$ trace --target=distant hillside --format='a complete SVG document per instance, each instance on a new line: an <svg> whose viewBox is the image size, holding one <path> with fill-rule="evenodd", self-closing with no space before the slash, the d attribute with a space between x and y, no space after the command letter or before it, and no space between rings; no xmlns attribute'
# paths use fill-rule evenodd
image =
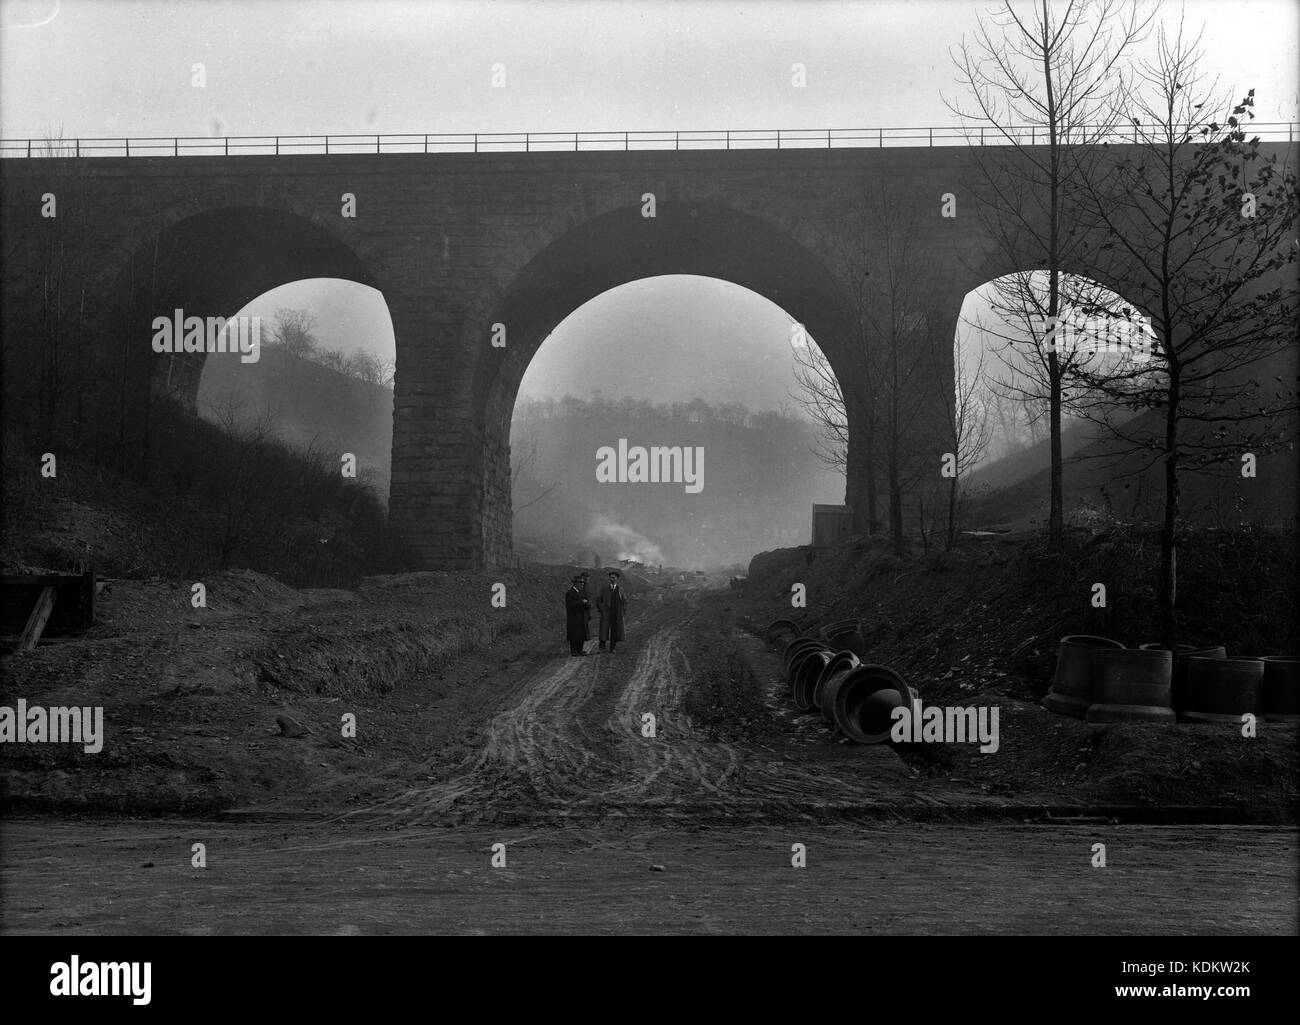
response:
<svg viewBox="0 0 1300 1025"><path fill-rule="evenodd" d="M1145 452L1124 452L1124 447L1093 425L1077 423L1063 434L1065 503L1067 512L1093 510L1127 521L1159 521L1163 511L1163 464ZM1256 479L1243 479L1236 461L1215 472L1185 472L1180 475L1181 508L1187 522L1202 526L1226 527L1244 522L1271 523L1294 522L1297 514L1297 454L1293 447L1270 455L1258 455ZM984 467L970 476L972 524L1045 522L1047 517L1050 473L1047 441ZM1155 409L1133 420L1126 430L1155 439L1163 429L1163 413Z"/></svg>
<svg viewBox="0 0 1300 1025"><path fill-rule="evenodd" d="M386 533L386 515L376 495L339 475L337 462L309 459L275 437L249 443L163 399L151 408L149 451L137 463L119 459L110 435L94 434L60 443L56 488L38 474L32 453L42 451L50 439L19 424L3 433L4 516L0 536L0 558L6 573L61 572L75 559L108 577L205 579L207 573L242 568L266 573L295 586L348 586L361 576L400 563Z"/></svg>
<svg viewBox="0 0 1300 1025"><path fill-rule="evenodd" d="M815 432L808 422L774 413L753 414L733 404L715 409L702 402L675 408L639 403L586 402L569 398L547 411L518 409L512 431L512 454L517 466L522 459L527 467L516 488L515 538L545 552L571 552L590 547L609 559L627 555L671 565L699 567L744 563L756 552L783 544L806 543L811 530L811 504L843 502L844 478L824 468L812 454ZM617 445L621 437L630 445L704 447L703 491L687 494L682 483L601 483L596 480L597 448ZM547 495L531 505L525 504L554 485Z"/></svg>
<svg viewBox="0 0 1300 1025"><path fill-rule="evenodd" d="M520 402L512 428L512 459L520 477L515 488L515 537L523 553L563 561L576 552L591 551L609 559L631 557L673 565L711 567L746 562L755 551L808 540L813 502L839 504L844 498L844 478L823 468L811 453L817 439L810 423L775 413L753 414L735 402L714 407L703 401L665 406L630 400ZM343 451L357 455L359 473L386 502L390 478L393 392L266 346L257 364L241 364L237 357L210 356L200 384L199 416L218 425L230 417L228 403L235 402L234 422L247 427L269 410L277 439L325 452L335 464ZM599 483L595 476L597 448L617 445L621 437L632 445L704 447L704 488L700 494L685 493L683 484Z"/></svg>
<svg viewBox="0 0 1300 1025"><path fill-rule="evenodd" d="M1045 438L1040 442L1029 445L983 465L971 472L967 483L972 487L980 487L994 490L1018 483L1039 472L1050 468L1050 446ZM1086 423L1079 421L1069 421L1062 428L1062 451L1067 458L1092 440Z"/></svg>
<svg viewBox="0 0 1300 1025"><path fill-rule="evenodd" d="M368 482L386 504L389 491L392 432L393 392L386 387L347 376L313 362L290 356L274 347L265 346L257 363L243 365L237 355L215 354L208 356L200 384L198 406L200 417L216 424L224 421L230 400L236 403L235 418L239 424L250 424L268 410L275 421L275 436L290 443L330 453L336 466L342 453L351 452L357 457L359 479Z"/></svg>

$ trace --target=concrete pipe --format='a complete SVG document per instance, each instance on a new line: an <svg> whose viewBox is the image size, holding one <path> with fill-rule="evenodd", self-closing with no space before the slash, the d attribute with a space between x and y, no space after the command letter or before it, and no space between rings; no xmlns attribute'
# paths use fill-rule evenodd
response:
<svg viewBox="0 0 1300 1025"><path fill-rule="evenodd" d="M1176 721L1170 702L1173 652L1163 649L1144 648L1119 650L1098 649L1094 651L1093 701L1086 713L1087 722L1112 722L1139 721L1172 723Z"/></svg>
<svg viewBox="0 0 1300 1025"><path fill-rule="evenodd" d="M1266 656L1261 659L1264 664L1262 713L1267 722L1284 723L1300 723L1300 659L1295 656Z"/></svg>
<svg viewBox="0 0 1300 1025"><path fill-rule="evenodd" d="M839 651L833 657L815 683L812 695L813 704L820 712L824 721L834 723L833 706L826 699L829 683L833 677L846 673L858 667L861 663L857 655L850 651Z"/></svg>
<svg viewBox="0 0 1300 1025"><path fill-rule="evenodd" d="M799 627L790 619L779 619L772 622L768 627L765 633L765 640L771 645L775 646L779 649L783 648L800 635Z"/></svg>
<svg viewBox="0 0 1300 1025"><path fill-rule="evenodd" d="M790 662L789 670L786 675L786 680L792 689L792 693L798 675L805 661L821 651L826 651L823 645L805 647L798 652Z"/></svg>
<svg viewBox="0 0 1300 1025"><path fill-rule="evenodd" d="M1043 699L1043 705L1054 712L1085 719L1088 707L1092 704L1093 680L1093 653L1099 649L1123 650L1124 644L1107 638L1087 635L1069 635L1061 639L1056 670L1050 691Z"/></svg>
<svg viewBox="0 0 1300 1025"><path fill-rule="evenodd" d="M821 627L820 634L830 647L838 651L849 651L861 658L865 657L865 640L861 630L861 621L857 619L846 619Z"/></svg>
<svg viewBox="0 0 1300 1025"><path fill-rule="evenodd" d="M787 646L783 654L783 664L786 680L790 682L793 664L797 658L808 651L825 649L825 645L820 641L814 638L798 638Z"/></svg>
<svg viewBox="0 0 1300 1025"><path fill-rule="evenodd" d="M1173 654L1171 685L1170 706L1176 715L1181 715L1186 709L1185 695L1186 691L1187 664L1189 657L1202 657L1220 659L1226 658L1226 649L1222 646L1213 646L1199 647L1187 644L1177 644ZM1158 643L1140 645L1140 650L1155 650L1163 647Z"/></svg>
<svg viewBox="0 0 1300 1025"><path fill-rule="evenodd" d="M808 711L816 708L813 697L814 686L826 667L836 655L823 646L810 652L799 661L793 670L790 678L792 701L800 711Z"/></svg>
<svg viewBox="0 0 1300 1025"><path fill-rule="evenodd" d="M875 744L887 741L894 724L892 713L896 707L910 707L915 694L897 673L885 666L870 664L861 664L849 672L835 677L828 684L826 698L833 709L834 721L846 736L858 743Z"/></svg>
<svg viewBox="0 0 1300 1025"><path fill-rule="evenodd" d="M1265 664L1261 659L1239 658L1218 659L1192 656L1188 661L1187 685L1185 718L1192 721L1240 724L1242 713L1260 714L1262 707L1262 688Z"/></svg>

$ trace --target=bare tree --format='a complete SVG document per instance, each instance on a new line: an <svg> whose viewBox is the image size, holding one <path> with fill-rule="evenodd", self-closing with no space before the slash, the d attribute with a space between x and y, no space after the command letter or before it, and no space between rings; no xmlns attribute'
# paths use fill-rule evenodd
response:
<svg viewBox="0 0 1300 1025"><path fill-rule="evenodd" d="M1023 398L1010 396L992 385L986 367L983 400L988 417L989 441L986 455L991 461L1004 458L1041 441L1046 434L1047 411L1045 406Z"/></svg>
<svg viewBox="0 0 1300 1025"><path fill-rule="evenodd" d="M316 318L307 311L284 308L279 308L276 312L276 323L270 334L270 343L281 348L286 354L305 359L310 358L318 348L318 340L315 333L317 325Z"/></svg>
<svg viewBox="0 0 1300 1025"><path fill-rule="evenodd" d="M42 134L42 141L35 154L43 157L53 157L57 158L72 157L76 155L76 145L67 141L64 127L61 123L57 130L48 125Z"/></svg>
<svg viewBox="0 0 1300 1025"><path fill-rule="evenodd" d="M1025 318L1043 316L1050 325L1060 316L1063 269L1077 254L1082 240L1072 228L1068 210L1081 181L1092 175L1100 143L1112 137L1119 118L1117 98L1127 93L1128 83L1120 57L1148 33L1153 16L1122 0L1071 0L1057 5L1044 0L1022 5L1008 0L989 18L980 17L974 42L964 40L954 58L960 84L968 95L967 105L947 104L965 123L979 126L981 135L989 129L1012 148L997 146L998 159L986 158L974 147L982 194L977 210L1000 247L1018 266L1047 269L1046 308L1039 310L1031 287L1020 297ZM1063 533L1063 465L1061 447L1061 394L1065 371L1055 352L1042 345L1049 418L1051 456L1049 540L1058 547ZM1030 127L1028 139L1020 126Z"/></svg>
<svg viewBox="0 0 1300 1025"><path fill-rule="evenodd" d="M511 489L513 510L515 514L544 500L558 487L558 480L545 484L537 480L534 473L537 461L539 448L539 435L535 432L530 434L530 439L517 457L512 460L511 481ZM533 496L524 501L520 501L526 483Z"/></svg>
<svg viewBox="0 0 1300 1025"><path fill-rule="evenodd" d="M1129 303L1106 287L1081 275L1061 274L1058 282L1056 315L1051 314L1048 275L1044 272L1018 272L992 281L987 291L988 315L964 322L976 330L984 348L995 356L995 364L988 377L989 390L1024 409L1023 420L1033 443L1047 436L1053 392L1058 397L1058 426L1077 413L1068 391L1067 382L1107 354L1093 345L1077 343L1080 336L1091 337L1097 324L1132 318L1134 312ZM1084 397L1075 395L1076 403Z"/></svg>
<svg viewBox="0 0 1300 1025"><path fill-rule="evenodd" d="M886 479L889 493L889 522L895 555L903 555L905 544L903 513L904 495L923 474L925 442L919 429L928 406L927 373L930 367L925 340L934 329L929 306L935 290L915 208L904 204L882 177L877 182L867 208L869 227L874 244L874 255L863 276L865 291L864 315L867 331L873 340L874 386L880 444L884 449Z"/></svg>
<svg viewBox="0 0 1300 1025"><path fill-rule="evenodd" d="M952 473L948 484L945 547L950 551L955 543L957 527L960 490L967 475L983 458L989 444L990 434L984 370L985 355L982 349L974 359L962 346L946 342L935 331L930 331L928 340L933 369L932 380L936 382L936 404L942 413L952 460ZM950 393L946 383L945 363L950 353L953 366L953 385Z"/></svg>
<svg viewBox="0 0 1300 1025"><path fill-rule="evenodd" d="M817 427L816 456L829 468L847 472L848 425L847 405L850 400L865 413L854 429L862 431L868 531L878 530L876 470L882 460L888 496L889 527L896 553L904 550L904 496L922 474L914 428L926 407L925 377L931 365L923 341L930 331L929 302L933 291L916 215L882 177L864 180L862 191L849 211L850 229L837 247L842 276L849 282L857 320L856 355L860 392L847 397L827 358L810 338L806 346L793 345L797 389L790 395Z"/></svg>
<svg viewBox="0 0 1300 1025"><path fill-rule="evenodd" d="M1180 520L1180 472L1203 470L1275 449L1295 426L1284 419L1296 413L1293 365L1286 382L1263 383L1269 360L1292 348L1299 300L1296 273L1297 176L1260 152L1258 136L1248 140L1244 124L1254 117L1254 90L1233 107L1199 69L1199 39L1185 40L1181 21L1175 35L1160 31L1156 56L1139 67L1147 91L1133 112L1140 139L1132 154L1118 161L1107 178L1089 184L1089 213L1107 237L1094 259L1125 280L1134 299L1152 314L1154 340L1145 353L1103 373L1084 374L1083 383L1110 400L1093 414L1129 452L1148 452L1148 466L1163 461L1164 497L1159 588L1162 644L1171 648L1177 637L1177 542ZM1159 436L1140 431L1143 420L1118 421L1108 410L1114 406L1136 411L1159 410L1164 424Z"/></svg>
<svg viewBox="0 0 1300 1025"><path fill-rule="evenodd" d="M311 354L311 360L328 369L340 374L346 373L348 357L339 349L322 346L318 346Z"/></svg>
<svg viewBox="0 0 1300 1025"><path fill-rule="evenodd" d="M830 469L843 473L847 471L848 430L845 403L839 382L828 360L812 340L808 339L806 345L792 345L796 389L790 396L816 427L816 440L813 452L817 459ZM868 493L869 531L876 532L874 488Z"/></svg>
<svg viewBox="0 0 1300 1025"><path fill-rule="evenodd" d="M382 369L379 359L372 354L364 351L358 350L349 355L344 362L343 372L349 376L368 383L380 384L382 380Z"/></svg>
<svg viewBox="0 0 1300 1025"><path fill-rule="evenodd" d="M315 322L309 316L299 311L279 311L277 315L288 313L292 317L287 327L282 317L273 337L273 342L279 345L281 336L289 339L286 351L324 367L336 373L366 382L392 388L395 377L395 359L381 357L373 353L358 349L348 353L341 349L318 345L314 335Z"/></svg>

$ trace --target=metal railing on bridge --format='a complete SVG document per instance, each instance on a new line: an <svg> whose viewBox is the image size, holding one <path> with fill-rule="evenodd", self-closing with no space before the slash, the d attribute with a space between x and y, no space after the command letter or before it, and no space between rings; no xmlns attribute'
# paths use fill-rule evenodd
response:
<svg viewBox="0 0 1300 1025"><path fill-rule="evenodd" d="M584 152L604 151L926 147L961 145L1047 144L1048 138L1042 126L978 127L947 126L912 128L728 130L708 131L596 131L591 132L294 135L272 136L0 139L0 157L122 157L422 153ZM1135 126L1083 126L1064 143L1137 143L1146 140L1148 129ZM1300 122L1255 122L1248 125L1248 135L1266 142L1300 141ZM1198 133L1188 141L1202 141Z"/></svg>

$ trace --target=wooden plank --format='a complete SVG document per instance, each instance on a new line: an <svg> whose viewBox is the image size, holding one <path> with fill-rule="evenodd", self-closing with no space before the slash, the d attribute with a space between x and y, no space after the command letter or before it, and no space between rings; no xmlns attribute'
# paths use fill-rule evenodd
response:
<svg viewBox="0 0 1300 1025"><path fill-rule="evenodd" d="M46 587L56 587L58 592L54 610L44 628L47 634L60 634L84 630L93 625L95 598L98 582L92 569L80 575L50 574L0 577L0 633L17 635L27 621L33 604Z"/></svg>
<svg viewBox="0 0 1300 1025"><path fill-rule="evenodd" d="M58 588L50 586L43 589L32 611L19 643L19 650L28 651L33 650L37 643L54 606Z"/></svg>

